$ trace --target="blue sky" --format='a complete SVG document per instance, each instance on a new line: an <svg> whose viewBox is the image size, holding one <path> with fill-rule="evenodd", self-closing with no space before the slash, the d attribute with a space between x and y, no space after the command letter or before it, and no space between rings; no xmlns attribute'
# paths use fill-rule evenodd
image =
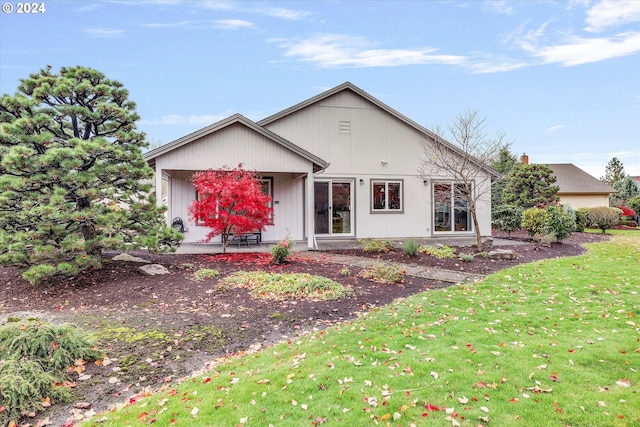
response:
<svg viewBox="0 0 640 427"><path fill-rule="evenodd" d="M95 68L125 85L141 116L138 126L153 144L166 143L237 112L257 121L348 80L403 114L429 128L451 124L458 115L470 109L486 118L488 134L504 133L518 155L526 152L534 163L573 163L597 177L604 175L605 166L613 156L621 159L628 174L640 176L640 1L380 1L291 1L285 2L149 0L47 1L41 14L16 14L17 2L6 1L14 10L0 15L0 93L14 93L20 80L48 65L55 67L81 65Z"/></svg>

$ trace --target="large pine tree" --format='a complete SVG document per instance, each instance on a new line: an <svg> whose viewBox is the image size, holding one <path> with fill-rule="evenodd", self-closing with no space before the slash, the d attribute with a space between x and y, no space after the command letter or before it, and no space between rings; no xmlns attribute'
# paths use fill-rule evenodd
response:
<svg viewBox="0 0 640 427"><path fill-rule="evenodd" d="M62 68L57 75L48 67L21 80L16 93L12 96L4 93L0 99L0 263L27 266L24 277L31 282L37 282L44 277L57 274L74 274L87 268L100 266L102 251L106 249L134 249L142 246L154 250L165 250L175 246L180 236L165 224L161 209L157 207L151 185L153 172L143 159L141 149L146 146L144 134L136 129L137 115L134 102L128 100L128 93L120 82L108 79L99 71L78 66L70 68Z"/></svg>
<svg viewBox="0 0 640 427"><path fill-rule="evenodd" d="M617 157L613 157L607 164L605 170L605 176L600 178L600 180L612 186L615 183L624 179L626 176L623 163Z"/></svg>
<svg viewBox="0 0 640 427"><path fill-rule="evenodd" d="M548 166L540 164L517 164L509 173L506 179L507 183L503 190L502 199L504 204L520 207L526 209L533 207L541 207L558 202L560 198L556 195L560 188L555 184L556 180L552 170Z"/></svg>

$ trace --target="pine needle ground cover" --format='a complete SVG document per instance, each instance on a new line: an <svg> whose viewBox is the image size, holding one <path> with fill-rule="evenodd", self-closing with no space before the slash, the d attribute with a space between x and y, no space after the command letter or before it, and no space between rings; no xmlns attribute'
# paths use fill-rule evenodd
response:
<svg viewBox="0 0 640 427"><path fill-rule="evenodd" d="M584 256L541 261L504 270L479 283L432 291L401 300L346 323L239 358L221 360L215 369L149 396L139 396L136 403L115 412L98 416L87 425L115 426L156 424L160 425L279 426L323 425L456 426L498 425L503 426L629 426L639 423L640 355L640 240L636 234L627 234L605 243L591 244Z"/></svg>

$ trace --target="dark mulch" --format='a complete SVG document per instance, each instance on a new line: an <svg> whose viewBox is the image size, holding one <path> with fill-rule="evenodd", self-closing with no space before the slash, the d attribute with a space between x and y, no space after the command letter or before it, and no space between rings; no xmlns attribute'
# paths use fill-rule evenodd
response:
<svg viewBox="0 0 640 427"><path fill-rule="evenodd" d="M269 264L269 254L166 255L162 256L142 252L134 254L169 268L170 274L163 276L147 276L140 274L136 263L106 260L104 269L86 272L73 278L54 278L34 287L23 280L17 268L0 267L0 316L17 312L36 312L48 319L59 322L72 322L87 330L98 332L126 327L139 332L158 331L165 335L162 340L110 340L99 343L115 363L106 367L88 366L88 373L93 377L88 382L77 381L77 400L87 400L95 411L103 410L145 387L155 388L202 368L209 360L293 337L314 328L322 328L353 318L372 307L384 305L395 299L452 284L408 276L403 283L391 285L375 283L359 277L355 268L348 277L340 274L342 266L328 262L321 256L310 257L306 254L294 254L286 264L278 266ZM220 277L239 270L263 270L273 272L306 272L331 278L354 289L351 297L338 301L320 301L304 300L276 302L251 298L246 290L220 286L216 278L200 282L193 280L193 273L202 267L220 270ZM563 243L544 246L531 243L526 235L519 233L510 238L526 244L501 246L488 243L486 249L508 248L517 251L517 259L510 261L494 261L479 257L472 262L462 262L456 258L439 260L427 255L408 257L400 249L379 255L360 250L334 251L343 254L379 258L385 260L423 265L473 273L487 274L513 265L541 259L578 255L584 252L583 243L599 241L607 237L595 234L575 233ZM44 413L56 425L69 418L71 407L58 405ZM473 253L472 248L458 248L457 253ZM113 367L126 368L114 372ZM507 237L499 232L495 237ZM115 377L117 382L108 382Z"/></svg>

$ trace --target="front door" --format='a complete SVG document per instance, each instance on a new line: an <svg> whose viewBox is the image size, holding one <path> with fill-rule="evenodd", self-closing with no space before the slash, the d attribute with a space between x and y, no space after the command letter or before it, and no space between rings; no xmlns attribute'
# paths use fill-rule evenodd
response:
<svg viewBox="0 0 640 427"><path fill-rule="evenodd" d="M315 233L319 235L353 235L353 181L345 180L329 180L327 181L315 181L314 185L315 201L314 199L315 221Z"/></svg>

